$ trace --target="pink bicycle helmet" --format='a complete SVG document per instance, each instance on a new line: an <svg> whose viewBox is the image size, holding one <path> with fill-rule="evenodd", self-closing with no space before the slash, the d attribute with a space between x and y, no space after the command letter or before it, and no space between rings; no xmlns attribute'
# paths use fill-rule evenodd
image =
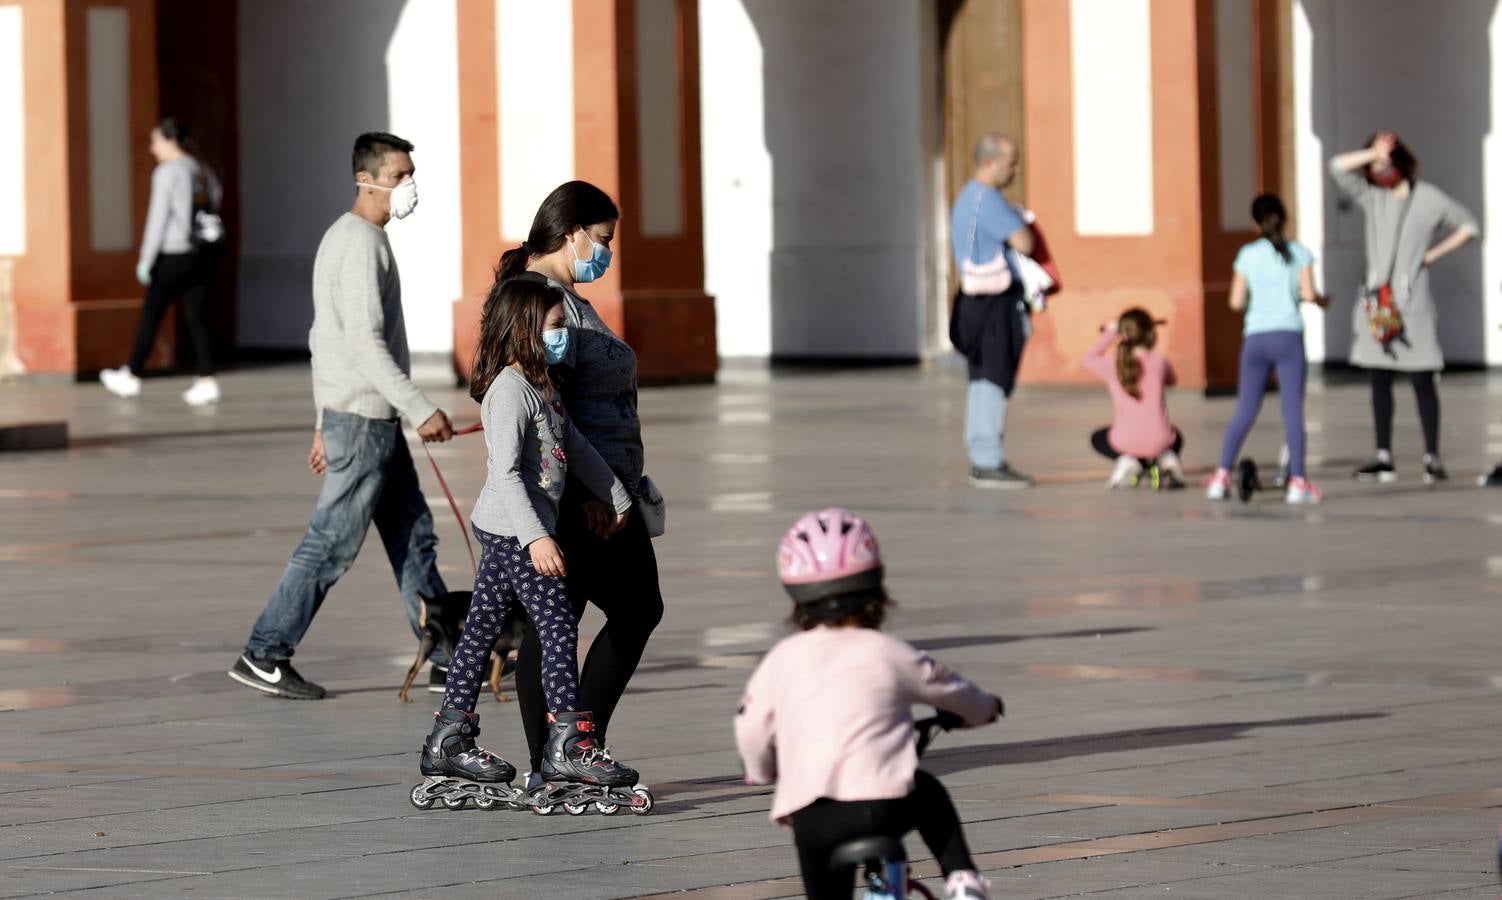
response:
<svg viewBox="0 0 1502 900"><path fill-rule="evenodd" d="M803 514L782 539L778 556L779 577L791 597L800 604L811 603L842 594L879 587L883 579L883 566L876 537L862 518L841 507Z"/></svg>

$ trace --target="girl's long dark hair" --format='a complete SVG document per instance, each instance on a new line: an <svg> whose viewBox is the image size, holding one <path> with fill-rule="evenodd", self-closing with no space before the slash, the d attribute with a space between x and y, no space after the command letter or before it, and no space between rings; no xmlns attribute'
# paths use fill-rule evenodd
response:
<svg viewBox="0 0 1502 900"><path fill-rule="evenodd" d="M552 191L539 207L526 240L515 248L505 251L497 265L497 281L513 278L525 271L531 257L544 255L557 251L573 230L619 219L620 214L617 205L604 191L586 181L576 180L562 184Z"/></svg>
<svg viewBox="0 0 1502 900"><path fill-rule="evenodd" d="M1152 348L1156 341L1155 321L1145 309L1131 308L1122 314L1117 327L1122 338L1117 346L1117 377L1123 389L1135 399L1142 399L1139 383L1142 372L1141 362L1134 351L1139 347Z"/></svg>
<svg viewBox="0 0 1502 900"><path fill-rule="evenodd" d="M1251 209L1252 218L1258 226L1262 237L1269 241L1285 262L1290 262L1292 258L1284 232L1287 220L1286 210L1280 198L1273 193L1264 193L1254 199Z"/></svg>
<svg viewBox="0 0 1502 900"><path fill-rule="evenodd" d="M529 383L548 396L553 390L540 333L548 313L564 301L561 291L536 278L515 278L495 281L485 302L476 353L470 377L470 396L477 401L482 401L489 387L505 367L514 363Z"/></svg>

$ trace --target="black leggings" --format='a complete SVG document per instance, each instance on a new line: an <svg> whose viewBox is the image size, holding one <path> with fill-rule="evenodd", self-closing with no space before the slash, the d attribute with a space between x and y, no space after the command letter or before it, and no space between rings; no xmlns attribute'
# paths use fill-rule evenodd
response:
<svg viewBox="0 0 1502 900"><path fill-rule="evenodd" d="M130 371L138 376L142 373L161 321L173 299L180 297L194 352L196 374L202 377L212 376L214 371L210 336L204 312L208 285L213 275L212 250L204 253L159 254L151 270L151 281L147 288L129 362Z"/></svg>
<svg viewBox="0 0 1502 900"><path fill-rule="evenodd" d="M1114 460L1125 454L1119 453L1109 442L1109 428L1101 428L1091 434L1091 446L1099 454L1109 459ZM1175 440L1169 449L1176 454L1181 453L1184 445L1184 438L1180 429L1174 428ZM1152 460L1143 459L1142 462L1148 463Z"/></svg>
<svg viewBox="0 0 1502 900"><path fill-rule="evenodd" d="M839 801L821 799L791 815L791 822L807 897L813 900L848 900L852 894L854 871L851 867L833 872L829 866L830 856L837 845L851 839L879 835L900 839L915 827L946 876L955 871L975 869L954 805L943 785L931 774L919 769L915 774L915 789L904 798L868 801Z"/></svg>
<svg viewBox="0 0 1502 900"><path fill-rule="evenodd" d="M1409 373L1415 395L1427 454L1438 455L1440 419L1440 407L1436 384L1437 371L1418 371ZM1377 450L1390 452L1392 445L1392 427L1394 411L1393 387L1397 372L1384 369L1370 369L1372 400Z"/></svg>
<svg viewBox="0 0 1502 900"><path fill-rule="evenodd" d="M564 556L571 604L577 621L589 602L604 612L607 621L592 643L580 671L578 710L592 712L599 741L605 742L611 717L643 654L650 635L660 621L664 610L653 546L640 515L633 510L624 529L606 541L588 531L581 500L593 496L570 480L560 506L557 539ZM516 684L519 710L529 747L532 772L539 771L547 734L547 707L541 682L541 645L532 621L523 622L523 638L517 653Z"/></svg>

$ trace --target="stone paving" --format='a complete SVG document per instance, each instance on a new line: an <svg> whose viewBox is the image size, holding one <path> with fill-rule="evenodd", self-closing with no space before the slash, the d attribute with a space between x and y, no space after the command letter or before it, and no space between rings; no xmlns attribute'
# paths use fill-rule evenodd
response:
<svg viewBox="0 0 1502 900"><path fill-rule="evenodd" d="M68 420L71 450L0 455L0 897L64 893L106 897L640 897L682 892L707 899L798 896L790 837L767 821L768 790L742 786L729 726L739 689L760 654L782 633L786 605L771 573L774 540L800 510L837 502L867 513L881 536L899 609L890 628L1008 699L1009 716L1000 726L942 736L926 762L951 788L996 897L1494 897L1502 801L1501 494L1477 490L1470 480L1502 451L1502 383L1481 375L1449 377L1442 386L1450 484L1422 487L1412 399L1400 393L1397 485L1357 486L1346 475L1370 445L1366 392L1359 384L1315 383L1311 395L1313 474L1329 494L1323 508L1286 508L1273 498L1211 506L1197 493L1109 492L1085 438L1109 413L1103 392L1024 388L1016 398L1010 445L1015 464L1041 478L1034 491L983 494L968 487L959 437L963 381L952 368L789 374L730 367L717 385L644 391L649 469L671 500L669 533L657 545L669 610L611 732L618 756L641 769L659 798L650 817L413 810L406 799L435 698L403 706L395 694L413 649L380 547L374 541L328 602L296 658L301 671L332 689L320 704L260 697L224 676L305 524L319 481L304 468L312 414L305 366L230 372L219 408L189 411L177 399L183 379L151 379L140 401L114 400L93 383L0 386L0 421ZM1209 464L1232 402L1178 391L1170 401L1192 464ZM437 452L458 494L471 498L482 479L482 441L464 437ZM488 747L524 759L513 707L481 698ZM419 452L439 523L445 574L458 585L469 562ZM1280 438L1272 403L1249 446L1270 461ZM474 404L440 382L433 390L461 421L474 419Z"/></svg>

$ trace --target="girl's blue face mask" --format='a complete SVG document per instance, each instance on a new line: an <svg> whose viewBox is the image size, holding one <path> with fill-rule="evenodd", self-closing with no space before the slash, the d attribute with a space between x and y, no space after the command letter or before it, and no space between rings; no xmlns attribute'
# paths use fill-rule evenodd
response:
<svg viewBox="0 0 1502 900"><path fill-rule="evenodd" d="M596 280L604 275L612 259L612 251L597 243L590 236L587 231L583 231L585 238L590 241L592 249L590 259L580 259L575 249L573 240L569 241L570 250L574 255L574 274L576 283L588 283Z"/></svg>
<svg viewBox="0 0 1502 900"><path fill-rule="evenodd" d="M545 359L548 364L555 365L563 362L566 357L569 343L569 333L567 327L542 331L542 335L545 351Z"/></svg>

